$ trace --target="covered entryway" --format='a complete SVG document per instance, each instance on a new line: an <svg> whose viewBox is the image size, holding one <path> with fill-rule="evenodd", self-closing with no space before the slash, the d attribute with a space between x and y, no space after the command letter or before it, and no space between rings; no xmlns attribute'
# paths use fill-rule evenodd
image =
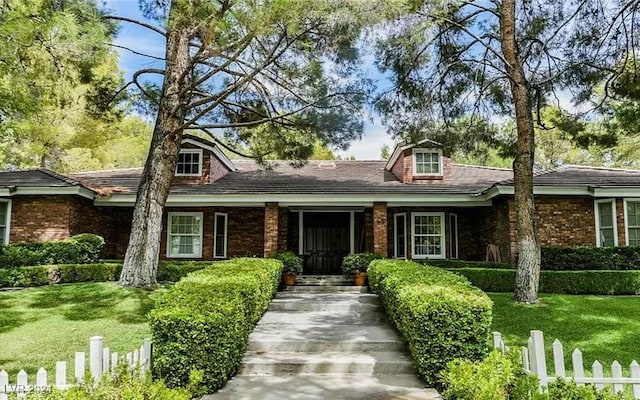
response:
<svg viewBox="0 0 640 400"><path fill-rule="evenodd" d="M304 212L303 220L302 253L305 262L304 269L305 274L339 274L341 264L343 257L349 254L351 249L351 214L348 212Z"/></svg>

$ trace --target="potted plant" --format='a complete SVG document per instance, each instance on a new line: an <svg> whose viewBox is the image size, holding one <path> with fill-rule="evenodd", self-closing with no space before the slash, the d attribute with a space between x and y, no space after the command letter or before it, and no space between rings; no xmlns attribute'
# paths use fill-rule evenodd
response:
<svg viewBox="0 0 640 400"><path fill-rule="evenodd" d="M296 279L297 275L303 271L303 260L291 251L277 253L274 258L282 262L283 264L283 281L286 286L291 286L295 284Z"/></svg>
<svg viewBox="0 0 640 400"><path fill-rule="evenodd" d="M365 286L367 283L367 271L369 264L375 259L383 258L377 254L369 253L356 253L344 257L342 264L342 272L346 279L353 279L356 286Z"/></svg>

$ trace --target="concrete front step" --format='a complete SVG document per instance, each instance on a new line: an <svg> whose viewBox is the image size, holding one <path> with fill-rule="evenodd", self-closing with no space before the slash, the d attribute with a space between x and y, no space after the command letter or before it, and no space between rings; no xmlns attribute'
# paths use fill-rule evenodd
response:
<svg viewBox="0 0 640 400"><path fill-rule="evenodd" d="M353 280L346 280L343 276L339 275L302 275L297 277L296 281L296 285L353 285Z"/></svg>
<svg viewBox="0 0 640 400"><path fill-rule="evenodd" d="M337 325L376 325L385 324L389 321L384 313L373 313L364 311L352 312L301 311L296 312L288 311L273 311L265 314L259 324L294 324L298 325L307 324L325 324L329 323Z"/></svg>
<svg viewBox="0 0 640 400"><path fill-rule="evenodd" d="M322 400L330 399L374 400L440 400L441 398L434 389L425 389L421 381L413 375L383 375L369 376L345 374L341 375L331 375L313 374L311 375L260 376L238 376L229 381L225 387L215 394L203 397L203 400Z"/></svg>
<svg viewBox="0 0 640 400"><path fill-rule="evenodd" d="M311 302L315 301L330 302L336 302L341 303L345 301L357 301L363 303L374 304L380 304L378 296L374 294L366 293L347 293L333 292L327 293L305 292L290 292L277 292L274 297L271 303L286 302Z"/></svg>
<svg viewBox="0 0 640 400"><path fill-rule="evenodd" d="M405 352L406 348L405 344L399 341L392 340L388 341L383 340L369 341L350 341L312 340L308 341L292 340L262 340L258 341L253 341L248 343L247 350L256 352L273 351L284 351L315 352L319 353L326 352L357 352L396 351Z"/></svg>
<svg viewBox="0 0 640 400"><path fill-rule="evenodd" d="M283 324L277 323L272 324L262 323L257 324L254 330L249 337L249 343L258 343L264 341L283 341L287 342L296 341L304 342L309 341L344 342L373 342L384 341L389 342L393 341L402 342L401 338L395 330L389 325L337 325L330 322L322 324L321 323L302 325L291 324L284 327Z"/></svg>
<svg viewBox="0 0 640 400"><path fill-rule="evenodd" d="M238 375L271 375L294 374L362 374L366 375L379 374L409 374L414 372L412 361L407 355L396 352L334 352L310 353L290 351L291 352L249 352L244 356Z"/></svg>
<svg viewBox="0 0 640 400"><path fill-rule="evenodd" d="M294 285L284 289L279 293L294 292L308 292L329 293L333 293L337 292L342 293L369 293L369 288L366 286L362 286L342 285L338 286L328 285Z"/></svg>
<svg viewBox="0 0 640 400"><path fill-rule="evenodd" d="M373 313L378 312L384 312L381 304L362 302L355 300L347 300L340 302L326 303L319 301L278 301L278 299L274 299L269 306L268 311L290 311L294 312L301 311L305 312L308 311L345 312L359 312L368 311ZM279 299L283 300L287 299Z"/></svg>

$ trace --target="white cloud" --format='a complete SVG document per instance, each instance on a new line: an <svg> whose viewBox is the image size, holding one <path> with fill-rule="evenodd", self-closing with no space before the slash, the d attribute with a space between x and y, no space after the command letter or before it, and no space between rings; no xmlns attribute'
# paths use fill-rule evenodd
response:
<svg viewBox="0 0 640 400"><path fill-rule="evenodd" d="M392 138L387 133L385 128L377 118L373 123L365 123L364 132L362 139L352 142L349 148L345 151L339 151L335 153L344 158L354 156L359 160L380 160L380 150L384 144L388 144L392 151L394 144Z"/></svg>

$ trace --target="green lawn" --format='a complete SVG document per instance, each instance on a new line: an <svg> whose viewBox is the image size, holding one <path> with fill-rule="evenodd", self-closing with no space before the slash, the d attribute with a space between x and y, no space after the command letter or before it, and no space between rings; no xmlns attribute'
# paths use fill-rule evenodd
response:
<svg viewBox="0 0 640 400"><path fill-rule="evenodd" d="M640 296L591 296L569 295L540 295L541 304L531 306L515 304L512 299L512 294L500 293L488 294L494 302L493 317L493 330L501 332L507 345L513 348L525 345L530 330L535 329L544 331L547 351L550 355L552 341L557 338L564 344L566 368L571 369L571 352L576 348L582 350L585 370L590 370L594 360L604 363L606 371L613 360L618 360L627 371L631 360L640 361ZM553 371L553 359L547 358L548 371Z"/></svg>
<svg viewBox="0 0 640 400"><path fill-rule="evenodd" d="M74 352L85 351L88 359L89 337L98 335L104 337L105 346L120 353L132 351L140 346L144 338L150 336L150 331L146 316L154 305L157 298L165 289L150 291L131 289L121 289L114 283L88 283L84 284L60 285L11 291L0 292L0 370L5 368L12 376L23 368L31 375L41 366L50 371L54 371L55 361L67 361L69 374L73 374Z"/></svg>

